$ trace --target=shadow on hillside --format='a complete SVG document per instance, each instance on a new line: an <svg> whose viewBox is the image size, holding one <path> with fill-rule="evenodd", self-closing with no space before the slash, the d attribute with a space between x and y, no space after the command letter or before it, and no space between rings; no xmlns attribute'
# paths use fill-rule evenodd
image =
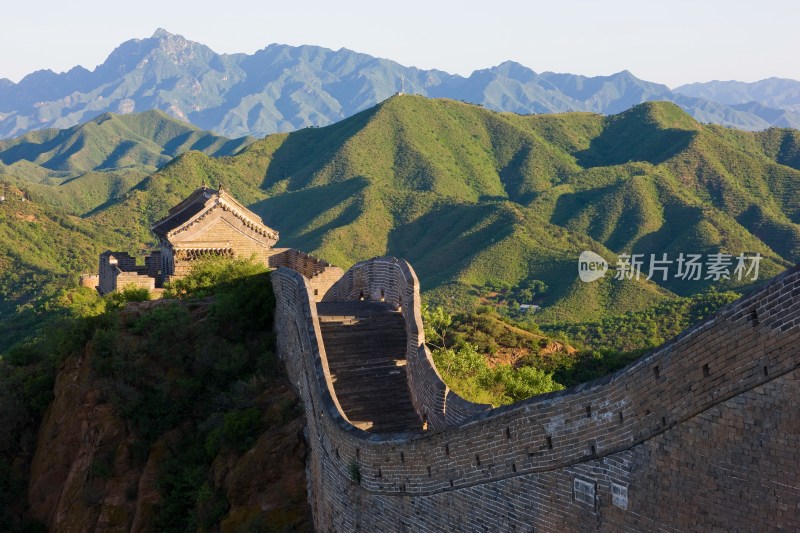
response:
<svg viewBox="0 0 800 533"><path fill-rule="evenodd" d="M781 257L796 264L800 259L800 228L794 223L777 220L758 205L751 205L736 217L736 221L747 230L764 242Z"/></svg>
<svg viewBox="0 0 800 533"><path fill-rule="evenodd" d="M258 202L249 206L252 211L260 216L266 225L281 230L279 246L287 246L310 251L319 247L324 236L331 231L354 222L362 212L361 195L369 181L363 177L356 177L345 181L281 194ZM306 229L318 219L327 217L331 219L312 229ZM340 208L340 212L336 213L336 208ZM349 201L348 205L341 207Z"/></svg>
<svg viewBox="0 0 800 533"><path fill-rule="evenodd" d="M530 177L524 168L526 160L532 157L533 147L530 143L524 143L524 145L518 150L507 164L499 170L499 176L509 199L517 203L524 205L528 205L538 195L532 188Z"/></svg>
<svg viewBox="0 0 800 533"><path fill-rule="evenodd" d="M309 186L316 175L326 167L330 167L328 181L352 177L352 172L347 163L346 158L341 155L344 144L360 131L379 108L375 107L335 124L322 128L307 128L295 131L288 135L284 141L273 154L261 187L266 189L279 182L288 180L287 189L293 191Z"/></svg>
<svg viewBox="0 0 800 533"><path fill-rule="evenodd" d="M0 152L0 162L6 165L10 165L23 160L34 162L38 159L34 156L38 154L48 155L59 147L68 140L67 129L49 139L37 143L34 136L31 141L21 143L10 147ZM52 156L51 159L39 164L44 168L51 170L62 170L53 165ZM67 155L74 153L71 149Z"/></svg>
<svg viewBox="0 0 800 533"><path fill-rule="evenodd" d="M503 217L497 205L463 204L450 204L438 207L410 223L397 227L390 232L388 240L388 248L390 254L407 259L414 267L426 289L455 276L458 272L466 267L475 256L491 245L513 234L513 221Z"/></svg>
<svg viewBox="0 0 800 533"><path fill-rule="evenodd" d="M584 168L618 165L630 162L646 162L658 165L688 147L697 132L689 130L675 129L663 129L653 125L644 125L628 120L615 120L612 119L599 136L592 140L588 149L574 153L579 165Z"/></svg>
<svg viewBox="0 0 800 533"><path fill-rule="evenodd" d="M98 170L113 170L137 164L149 165L160 167L170 161L170 157L162 154L153 154L147 161L143 156L147 155L145 149L134 141L129 140L122 141L94 168ZM128 158L127 162L124 160Z"/></svg>
<svg viewBox="0 0 800 533"><path fill-rule="evenodd" d="M559 195L555 203L554 209L549 221L551 223L566 228L569 222L578 216L588 207L595 203L598 199L612 193L621 184L617 183L613 183L606 186L588 190L571 193L566 193ZM591 229L588 233L593 239L598 240L597 235L593 235Z"/></svg>

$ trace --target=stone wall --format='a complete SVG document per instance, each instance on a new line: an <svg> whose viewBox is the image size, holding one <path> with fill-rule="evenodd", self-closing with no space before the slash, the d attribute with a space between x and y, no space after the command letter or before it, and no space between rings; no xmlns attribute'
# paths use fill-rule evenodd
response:
<svg viewBox="0 0 800 533"><path fill-rule="evenodd" d="M148 275L148 265L140 266L136 265L136 259L125 252L116 252L106 251L99 256L99 270L97 288L101 294L107 294L131 285L137 288L145 288L152 291L155 287L155 279Z"/></svg>
<svg viewBox="0 0 800 533"><path fill-rule="evenodd" d="M798 529L800 525L800 420L800 272L797 267L773 280L767 287L728 306L709 319L615 374L580 386L475 415L455 425L417 435L372 435L352 427L341 415L330 385L313 297L307 279L283 267L272 274L277 300L278 350L305 406L310 450L308 462L309 497L318 531L583 531L594 530L647 531ZM399 262L383 259L349 273L331 289L330 299L349 298L367 288L374 298L375 280L382 279L385 300L408 306L408 293L396 276L380 274L402 268Z"/></svg>
<svg viewBox="0 0 800 533"><path fill-rule="evenodd" d="M308 278L311 286L313 299L317 302L321 301L332 285L341 278L344 273L341 268L333 266L321 259L295 249L284 248L282 249L272 249L267 259L267 263L270 268L276 269L280 267L285 267L296 271Z"/></svg>
<svg viewBox="0 0 800 533"><path fill-rule="evenodd" d="M408 262L392 257L380 257L358 263L346 272L325 294L323 301L349 301L362 299L386 302L401 310L404 318L407 338L406 357L409 388L415 408L422 419L427 422L429 429L439 429L458 423L467 417L487 410L491 406L474 404L464 400L448 388L441 378L436 369L430 352L425 344L425 337L421 314L421 304L418 278Z"/></svg>
<svg viewBox="0 0 800 533"><path fill-rule="evenodd" d="M127 272L120 272L116 279L117 289L123 289L130 287L142 289L146 289L152 292L155 290L155 278L148 276L147 273Z"/></svg>
<svg viewBox="0 0 800 533"><path fill-rule="evenodd" d="M98 274L82 274L79 279L79 284L83 287L94 289L98 289L100 279Z"/></svg>

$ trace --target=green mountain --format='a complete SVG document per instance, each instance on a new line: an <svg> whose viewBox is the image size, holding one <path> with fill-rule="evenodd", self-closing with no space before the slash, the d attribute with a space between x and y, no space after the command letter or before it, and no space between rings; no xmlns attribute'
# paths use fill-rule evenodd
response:
<svg viewBox="0 0 800 533"><path fill-rule="evenodd" d="M212 157L197 151L185 152L144 179L119 177L116 171L90 171L70 180L45 179L34 184L38 172L56 172L22 160L11 166L31 172L24 186L1 207L4 241L1 251L5 317L40 304L44 296L76 282L77 273L95 269L97 252L111 247L138 252L152 243L149 225L202 183L220 183L282 233L280 245L300 248L346 268L358 260L385 254L405 257L416 267L427 300L456 310L495 303L510 294L528 294L515 299L542 306L534 318L538 323L585 322L645 309L676 297L698 294L709 288L743 290L751 280L645 280L614 280L611 275L591 284L578 280L576 259L585 249L601 254L613 268L619 253L666 254L674 261L680 253L761 253L760 280L776 274L800 258L800 201L795 194L800 176L800 132L778 128L753 134L699 123L672 103L647 103L610 117L587 113L527 116L495 112L456 101L400 95L332 126L267 136L232 156ZM548 288L533 295L526 289L538 281Z"/></svg>
<svg viewBox="0 0 800 533"><path fill-rule="evenodd" d="M113 228L68 214L61 210L40 202L28 200L26 193L15 187L8 187L0 204L0 354L16 342L25 339L40 329L46 319L47 302L61 290L77 286L78 274L97 271L98 254L109 248L137 249L136 241L125 237Z"/></svg>
<svg viewBox="0 0 800 533"><path fill-rule="evenodd" d="M700 124L672 103L647 103L610 118L588 113L528 116L497 113L459 102L402 95L331 126L269 136L235 156L215 159L195 152L186 153L145 180L129 197L91 217L110 227L120 226L132 212L144 214L141 236L145 238L147 224L204 181L220 181L281 233L281 245L304 249L345 268L360 259L387 253L407 258L413 264L430 299L455 306L472 305L492 286L517 286L535 279L544 281L550 289L541 299L541 320L591 321L610 314L637 310L674 296L696 294L709 286L711 281L604 281L588 284L577 280L577 256L585 249L602 254L613 266L617 253L712 253L761 253L761 278L773 276L800 257L800 205L792 192L800 179L794 142L797 132L774 129L755 134ZM731 282L716 286L730 288L743 284Z"/></svg>
<svg viewBox="0 0 800 533"><path fill-rule="evenodd" d="M141 113L124 115L105 113L86 123L65 130L53 129L38 130L10 140L0 141L0 179L24 188L31 194L72 212L82 214L128 191L145 177L183 152L196 149L212 156L233 155L252 142L253 138L228 139L203 130L158 111L154 110Z"/></svg>
<svg viewBox="0 0 800 533"><path fill-rule="evenodd" d="M105 113L86 123L65 130L53 129L38 130L16 138L0 142L0 161L7 166L22 161L27 161L53 171L84 172L93 170L116 169L138 165L157 167L161 166L180 153L190 150L199 150L213 156L232 155L254 140L246 137L232 140L199 129L192 125L174 118L161 111L153 110L135 114L121 115Z"/></svg>

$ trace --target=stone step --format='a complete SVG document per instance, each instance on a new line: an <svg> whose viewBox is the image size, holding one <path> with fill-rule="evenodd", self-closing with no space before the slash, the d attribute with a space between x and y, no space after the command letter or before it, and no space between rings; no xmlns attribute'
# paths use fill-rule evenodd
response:
<svg viewBox="0 0 800 533"><path fill-rule="evenodd" d="M389 305L381 302L359 302L325 302L317 304L318 317L334 390L340 405L351 423L368 431L379 432L422 431L422 423L412 404L407 381L405 353L407 340L403 315Z"/></svg>
<svg viewBox="0 0 800 533"><path fill-rule="evenodd" d="M390 338L405 336L406 332L404 326L400 326L396 324L389 324L383 325L379 324L369 325L362 324L352 325L344 325L337 323L331 324L321 325L321 330L329 334L353 334L365 332L376 332L387 335Z"/></svg>
<svg viewBox="0 0 800 533"><path fill-rule="evenodd" d="M407 394L406 388L407 386L405 376L401 374L390 376L378 373L365 371L355 376L341 377L343 374L333 375L331 379L337 392L347 391L360 396L366 393L380 394L390 390L394 393L398 393Z"/></svg>
<svg viewBox="0 0 800 533"><path fill-rule="evenodd" d="M388 348L399 349L404 354L406 346L406 339L405 335L401 336L389 333L389 338L385 339L381 338L382 333L380 330L366 333L362 332L338 332L333 335L323 330L323 339L327 339L327 345L352 345L356 346L365 345Z"/></svg>
<svg viewBox="0 0 800 533"><path fill-rule="evenodd" d="M404 319L400 313L394 314L374 315L361 317L353 316L325 315L318 315L321 323L327 325L334 325L339 324L353 326L374 323L395 323L400 325L404 324Z"/></svg>
<svg viewBox="0 0 800 533"><path fill-rule="evenodd" d="M330 335L352 335L368 333L368 334L377 333L382 335L386 335L386 339L395 339L399 337L406 337L406 332L404 327L395 327L395 325L382 325L378 324L373 326L355 325L350 326L337 324L332 326L330 325L321 326L321 331Z"/></svg>
<svg viewBox="0 0 800 533"><path fill-rule="evenodd" d="M386 351L371 350L363 347L357 347L352 349L346 348L339 350L335 347L325 346L325 350L328 355L329 367L335 367L338 362L350 366L359 362L363 362L367 364L376 364L380 363L391 364L395 366L405 366L407 363L403 353L396 350Z"/></svg>
<svg viewBox="0 0 800 533"><path fill-rule="evenodd" d="M343 404L339 403L346 412L348 418L356 418L362 420L373 419L383 419L390 420L393 418L398 418L414 420L416 421L418 418L415 413L410 415L409 411L413 411L413 407L410 403L406 404L391 404L379 409L367 409L360 406L349 404Z"/></svg>
<svg viewBox="0 0 800 533"><path fill-rule="evenodd" d="M411 403L410 397L407 394L406 390L399 386L391 386L384 383L379 386L373 387L360 386L355 384L351 384L338 382L334 382L334 389L337 393L337 398L340 398L340 403L352 404L363 401L371 408L376 405L378 400L385 400L392 403Z"/></svg>
<svg viewBox="0 0 800 533"><path fill-rule="evenodd" d="M392 367L372 367L368 366L343 368L334 366L331 370L330 368L332 379L336 379L338 383L362 383L366 386L370 386L370 382L376 382L380 384L384 382L389 383L395 381L402 385L406 385L406 373L404 368Z"/></svg>

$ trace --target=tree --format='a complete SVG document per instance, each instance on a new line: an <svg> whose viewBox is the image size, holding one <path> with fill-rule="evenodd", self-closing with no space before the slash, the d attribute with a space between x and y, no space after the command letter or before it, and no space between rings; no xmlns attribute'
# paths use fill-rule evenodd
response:
<svg viewBox="0 0 800 533"><path fill-rule="evenodd" d="M437 349L446 349L447 345L446 341L450 326L452 325L453 317L445 311L443 307L439 306L432 309L425 305L422 306L422 316L425 335L426 339L426 343Z"/></svg>

